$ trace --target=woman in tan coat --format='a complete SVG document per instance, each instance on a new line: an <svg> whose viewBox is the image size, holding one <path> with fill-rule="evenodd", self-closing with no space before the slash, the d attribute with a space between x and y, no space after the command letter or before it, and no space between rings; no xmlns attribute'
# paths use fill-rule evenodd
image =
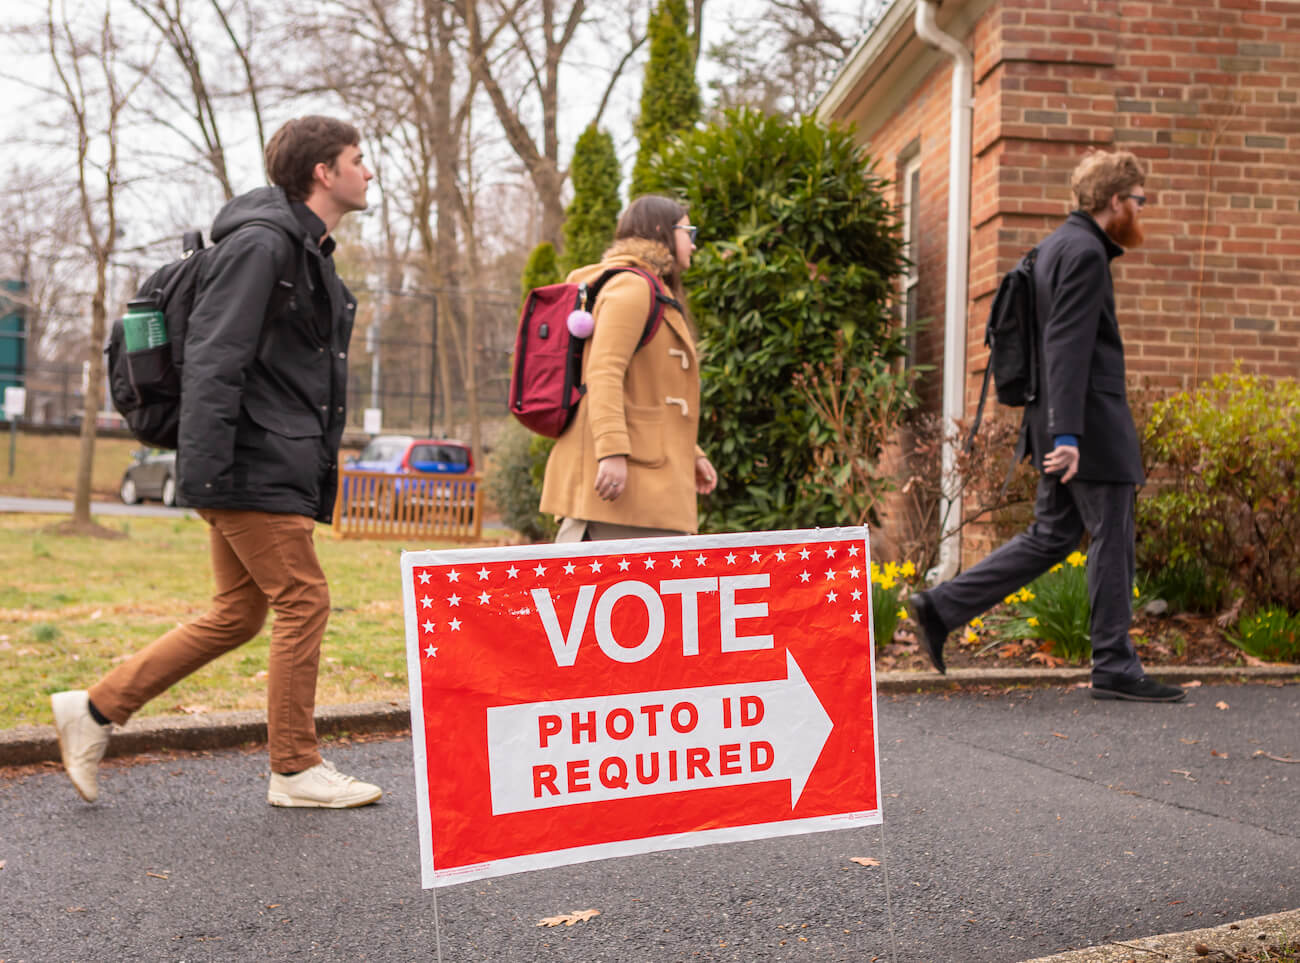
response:
<svg viewBox="0 0 1300 963"><path fill-rule="evenodd" d="M587 390L570 425L556 443L547 463L540 509L562 519L557 541L599 540L697 532L696 495L710 493L718 483L715 469L697 445L700 380L694 330L685 312L681 274L689 265L696 233L683 206L664 196L648 195L636 199L620 217L615 242L598 263L571 272L569 282L592 282L611 267L636 267L659 276L677 304L665 306L663 321L650 341L639 348L654 293L645 279L631 272L616 274L602 287L593 309L595 324L583 357L583 378Z"/></svg>

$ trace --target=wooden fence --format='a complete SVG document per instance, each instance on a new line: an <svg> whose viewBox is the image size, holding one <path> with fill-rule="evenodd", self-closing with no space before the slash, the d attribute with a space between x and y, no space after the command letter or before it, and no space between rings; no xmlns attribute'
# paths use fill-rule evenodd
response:
<svg viewBox="0 0 1300 963"><path fill-rule="evenodd" d="M415 540L420 539L465 542L476 542L482 539L482 479L475 475L445 477L364 471L341 467L334 514L333 534L340 538L393 539Z"/></svg>

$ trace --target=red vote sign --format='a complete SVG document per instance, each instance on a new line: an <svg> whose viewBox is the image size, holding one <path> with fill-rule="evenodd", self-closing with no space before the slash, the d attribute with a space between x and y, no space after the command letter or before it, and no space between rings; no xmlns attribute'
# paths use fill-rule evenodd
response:
<svg viewBox="0 0 1300 963"><path fill-rule="evenodd" d="M402 570L423 885L427 887L623 855L880 823L867 529L843 528L403 553Z"/></svg>

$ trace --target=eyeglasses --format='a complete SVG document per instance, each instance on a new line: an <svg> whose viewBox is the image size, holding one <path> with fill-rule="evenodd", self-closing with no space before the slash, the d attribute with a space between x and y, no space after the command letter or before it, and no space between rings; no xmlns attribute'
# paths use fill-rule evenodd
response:
<svg viewBox="0 0 1300 963"><path fill-rule="evenodd" d="M688 232L691 244L695 244L698 234L698 227L691 225L674 225L675 229L684 230Z"/></svg>
<svg viewBox="0 0 1300 963"><path fill-rule="evenodd" d="M1147 197L1143 195L1124 194L1119 196L1121 200L1130 199L1135 200L1139 208L1143 208L1147 201Z"/></svg>

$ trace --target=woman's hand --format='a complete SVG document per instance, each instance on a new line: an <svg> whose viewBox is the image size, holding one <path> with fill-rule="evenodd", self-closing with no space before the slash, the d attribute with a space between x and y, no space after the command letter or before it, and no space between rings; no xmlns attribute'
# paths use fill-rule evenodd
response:
<svg viewBox="0 0 1300 963"><path fill-rule="evenodd" d="M623 455L612 455L604 458L599 461L594 487L597 494L604 500L612 501L618 498L623 492L626 486L627 474L627 457Z"/></svg>
<svg viewBox="0 0 1300 963"><path fill-rule="evenodd" d="M715 489L717 484L717 475L716 471L707 457L703 455L698 455L695 461L695 486L698 494L707 495Z"/></svg>

